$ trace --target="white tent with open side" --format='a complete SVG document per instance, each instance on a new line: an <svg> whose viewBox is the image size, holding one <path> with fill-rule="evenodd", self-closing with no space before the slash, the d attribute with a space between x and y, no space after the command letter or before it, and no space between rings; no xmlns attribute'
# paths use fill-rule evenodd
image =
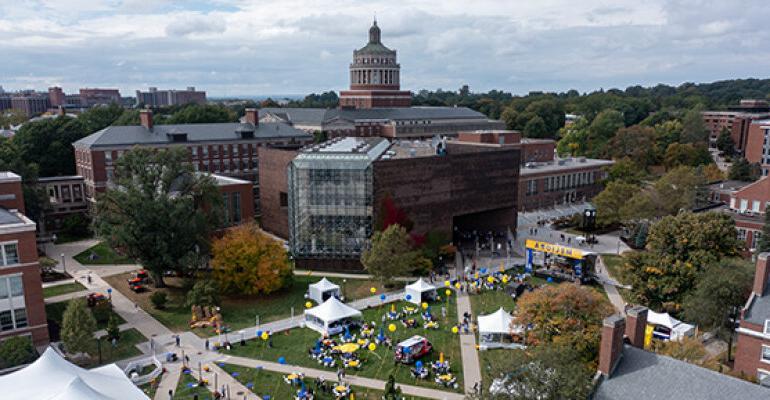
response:
<svg viewBox="0 0 770 400"><path fill-rule="evenodd" d="M435 299L437 292L437 287L425 281L421 277L417 281L405 287L405 294L410 299L406 300L415 304L420 304L424 301Z"/></svg>
<svg viewBox="0 0 770 400"><path fill-rule="evenodd" d="M20 370L4 376L0 376L0 392L4 393L1 397L5 400L27 400L32 399L63 400L150 400L137 386L136 387L118 366L111 364L89 370L81 368L69 362L53 349L49 347L35 362Z"/></svg>
<svg viewBox="0 0 770 400"><path fill-rule="evenodd" d="M333 283L324 277L319 281L308 286L308 298L320 304L332 297L340 298L341 296L340 286Z"/></svg>
<svg viewBox="0 0 770 400"><path fill-rule="evenodd" d="M514 333L518 336L524 333L522 328L513 325L513 317L501 307L498 311L488 315L478 315L479 349L501 348L520 348L525 347L520 343L516 343L514 339Z"/></svg>
<svg viewBox="0 0 770 400"><path fill-rule="evenodd" d="M679 340L686 336L693 336L695 333L695 326L680 321L672 317L667 313L657 313L649 309L647 316L647 325L651 325L653 328L653 336L658 339L667 340Z"/></svg>
<svg viewBox="0 0 770 400"><path fill-rule="evenodd" d="M305 322L308 328L315 330L322 334L334 335L343 331L345 326L354 320L360 319L363 315L360 311L343 303L335 297L331 297L318 306L305 310Z"/></svg>

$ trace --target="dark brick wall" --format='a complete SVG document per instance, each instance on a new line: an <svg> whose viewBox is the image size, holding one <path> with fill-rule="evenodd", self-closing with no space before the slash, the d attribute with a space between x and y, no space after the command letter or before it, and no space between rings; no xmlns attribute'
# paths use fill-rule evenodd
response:
<svg viewBox="0 0 770 400"><path fill-rule="evenodd" d="M281 193L287 193L287 168L292 159L296 157L298 151L261 147L258 152L261 213L261 228L283 238L288 238L288 208L281 205Z"/></svg>

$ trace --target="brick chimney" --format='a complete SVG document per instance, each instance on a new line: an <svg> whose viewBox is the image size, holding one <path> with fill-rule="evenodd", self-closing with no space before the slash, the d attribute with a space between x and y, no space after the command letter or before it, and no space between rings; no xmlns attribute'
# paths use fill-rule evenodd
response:
<svg viewBox="0 0 770 400"><path fill-rule="evenodd" d="M140 122L142 126L149 130L153 130L153 120L152 111L148 109L142 109L144 110L140 110Z"/></svg>
<svg viewBox="0 0 770 400"><path fill-rule="evenodd" d="M762 296L765 292L768 286L768 281L770 278L770 253L765 252L759 254L757 258L754 281L753 288L753 292L758 296Z"/></svg>
<svg viewBox="0 0 770 400"><path fill-rule="evenodd" d="M259 120L258 109L252 108L248 108L246 109L245 110L245 118L246 122L253 124L256 128L259 124Z"/></svg>
<svg viewBox="0 0 770 400"><path fill-rule="evenodd" d="M619 314L615 314L604 319L603 324L599 355L599 364L598 369L604 376L609 377L615 368L622 355L625 329L625 320L623 316Z"/></svg>
<svg viewBox="0 0 770 400"><path fill-rule="evenodd" d="M627 310L625 334L628 338L632 346L639 348L644 348L648 309L643 306L634 306Z"/></svg>

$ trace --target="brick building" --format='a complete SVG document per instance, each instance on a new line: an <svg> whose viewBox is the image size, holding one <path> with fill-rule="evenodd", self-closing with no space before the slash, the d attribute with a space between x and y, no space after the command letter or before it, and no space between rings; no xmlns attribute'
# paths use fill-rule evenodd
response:
<svg viewBox="0 0 770 400"><path fill-rule="evenodd" d="M49 177L39 178L37 184L47 194L49 201L40 216L40 223L38 228L41 235L45 235L58 232L63 228L64 221L68 216L77 215L85 216L88 211L88 202L85 195L85 184L83 176L59 176L55 177Z"/></svg>
<svg viewBox="0 0 770 400"><path fill-rule="evenodd" d="M49 87L48 90L49 102L51 107L57 107L62 106L66 104L66 96L61 87Z"/></svg>
<svg viewBox="0 0 770 400"><path fill-rule="evenodd" d="M29 336L37 347L48 345L48 332L36 243L35 223L24 215L25 211L20 177L12 172L1 172L0 177L0 341L11 336Z"/></svg>
<svg viewBox="0 0 770 400"><path fill-rule="evenodd" d="M454 229L504 232L516 228L516 191L520 149L498 145L457 142L390 142L384 138L340 138L304 148L292 160L292 154L265 149L264 162L273 162L273 168L264 168L263 174L270 174L270 185L264 188L276 193L265 195L263 228L276 233L288 232L291 251L299 268L357 271L361 269L359 258L371 235L383 219L389 206L399 209L413 224L412 233L442 232L451 236ZM288 180L285 189L279 186L282 180L280 167L288 162Z"/></svg>
<svg viewBox="0 0 770 400"><path fill-rule="evenodd" d="M715 148L717 139L724 129L730 133L732 139L735 144L735 149L739 154L744 154L750 149L749 138L752 133L749 131L753 121L770 118L770 109L767 102L762 100L745 99L740 101L739 105L735 106L723 111L705 111L701 113L705 126L709 132L709 139L710 147Z"/></svg>
<svg viewBox="0 0 770 400"><path fill-rule="evenodd" d="M752 183L744 182L727 182L721 185L711 185L710 190L711 201L723 205L715 210L731 215L735 222L738 239L744 243L745 256L754 252L764 223L765 208L770 204L770 180L766 177Z"/></svg>
<svg viewBox="0 0 770 400"><path fill-rule="evenodd" d="M198 91L193 87L187 87L186 90L159 90L155 87L150 87L147 92L136 91L136 105L142 105L152 107L170 106L177 105L182 105L190 103L202 104L206 103L206 91Z"/></svg>
<svg viewBox="0 0 770 400"><path fill-rule="evenodd" d="M80 105L84 107L92 107L98 105L108 105L112 103L121 104L121 96L118 89L92 88L81 88L79 91L80 101Z"/></svg>
<svg viewBox="0 0 770 400"><path fill-rule="evenodd" d="M369 41L364 47L353 52L353 61L350 65L350 90L341 91L339 100L341 108L409 107L411 103L411 91L400 91L400 66L397 61L396 51L388 48L381 43L381 32L375 20L369 31Z"/></svg>
<svg viewBox="0 0 770 400"><path fill-rule="evenodd" d="M31 117L46 112L50 105L49 98L47 93L40 93L32 91L20 91L22 92L10 93L0 93L0 111L8 109L16 109L22 111L27 117Z"/></svg>
<svg viewBox="0 0 770 400"><path fill-rule="evenodd" d="M734 369L751 377L756 377L763 385L770 386L770 253L762 253L757 256L756 268L752 293L741 313L740 327L736 330L737 336Z"/></svg>
<svg viewBox="0 0 770 400"><path fill-rule="evenodd" d="M93 202L96 193L104 191L113 178L115 163L123 153L135 146L156 148L183 147L189 150L191 163L196 171L207 172L248 180L253 183L255 207L257 211L259 191L257 150L261 147L298 148L313 141L313 136L282 123L259 123L256 109L247 109L246 114L246 121L242 123L225 123L154 125L151 110L142 110L140 115L141 125L135 126L110 126L74 143L77 174L84 178L86 198Z"/></svg>

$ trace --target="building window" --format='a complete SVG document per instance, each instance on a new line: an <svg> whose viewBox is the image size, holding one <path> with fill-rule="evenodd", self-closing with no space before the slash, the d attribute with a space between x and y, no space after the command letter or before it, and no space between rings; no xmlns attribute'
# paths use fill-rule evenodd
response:
<svg viewBox="0 0 770 400"><path fill-rule="evenodd" d="M746 239L747 233L746 229L740 228L737 229L738 236L738 240L741 241L745 241Z"/></svg>
<svg viewBox="0 0 770 400"><path fill-rule="evenodd" d="M770 346L764 345L762 345L761 360L761 361L766 363L770 363Z"/></svg>
<svg viewBox="0 0 770 400"><path fill-rule="evenodd" d="M740 211L743 212L747 210L748 208L748 200L744 199L741 199L740 202Z"/></svg>
<svg viewBox="0 0 770 400"><path fill-rule="evenodd" d="M0 278L0 331L6 331L23 328L28 326L27 315L23 295L23 285L21 275L16 275Z"/></svg>
<svg viewBox="0 0 770 400"><path fill-rule="evenodd" d="M106 151L104 152L105 158L105 160L107 163L111 163L112 161L112 151Z"/></svg>
<svg viewBox="0 0 770 400"><path fill-rule="evenodd" d="M288 199L287 192L280 192L279 195L280 207L288 207Z"/></svg>
<svg viewBox="0 0 770 400"><path fill-rule="evenodd" d="M9 242L0 245L0 251L2 258L1 262L3 266L15 265L19 263L18 248L17 242ZM2 285L2 281L0 281L0 285Z"/></svg>
<svg viewBox="0 0 770 400"><path fill-rule="evenodd" d="M72 190L73 188L73 197L75 202L79 202L83 201L82 186L78 184L77 185L73 185Z"/></svg>
<svg viewBox="0 0 770 400"><path fill-rule="evenodd" d="M241 211L241 193L237 192L233 192L231 197L232 199L232 221L235 223L240 223L242 218Z"/></svg>
<svg viewBox="0 0 770 400"><path fill-rule="evenodd" d="M755 199L752 203L752 212L757 213L761 212L760 211L760 201L756 200Z"/></svg>
<svg viewBox="0 0 770 400"><path fill-rule="evenodd" d="M64 203L68 203L71 202L70 187L66 185L65 185L61 187L61 189L62 199Z"/></svg>
<svg viewBox="0 0 770 400"><path fill-rule="evenodd" d="M227 193L223 193L222 195L223 205L222 203L223 219L223 226L229 226L230 224L230 212L229 197Z"/></svg>

